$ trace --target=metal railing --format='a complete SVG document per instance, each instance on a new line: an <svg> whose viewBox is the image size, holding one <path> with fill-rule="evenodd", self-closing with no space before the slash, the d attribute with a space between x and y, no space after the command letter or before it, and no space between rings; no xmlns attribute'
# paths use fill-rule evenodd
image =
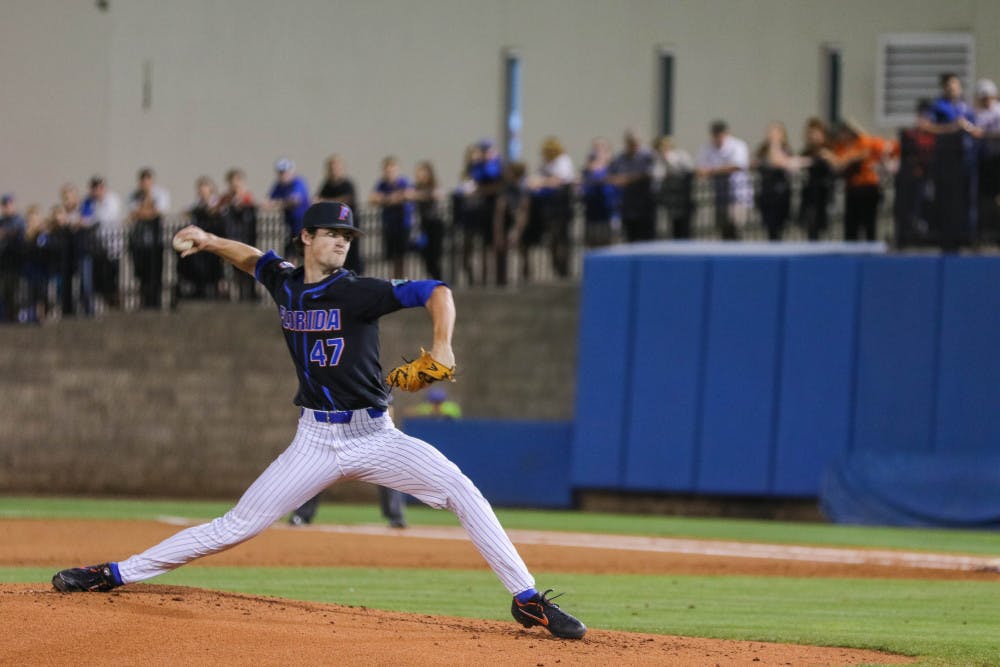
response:
<svg viewBox="0 0 1000 667"><path fill-rule="evenodd" d="M145 300L158 308L169 309L190 298L178 271L178 257L169 242L176 231L190 222L188 214L175 214L164 217L157 238L147 245L138 263L128 227L117 235L101 234L87 271L100 272L108 263L107 248L122 248L117 270L117 293L109 297L107 285L102 291L96 275L84 275L78 251L71 274L65 263L52 269L44 290L54 316L63 315L61 305L70 301L61 297L68 284L74 292L74 310L100 313L112 305L131 311L143 308L142 263L159 260L158 298ZM506 265L506 286L580 279L586 244L583 205L578 198L573 205L573 215L568 227L568 268L561 276L554 266L548 233L543 230L536 244L522 251L511 249L502 260ZM497 286L497 255L479 233L470 232L467 225L456 223L450 206L442 206L444 233L441 264L444 279L454 287ZM391 278L392 262L384 257L380 212L372 207L359 211L356 218L366 234L358 240L364 275ZM715 197L710 182L694 181L691 194L690 238L701 240L720 239L721 235L715 215ZM257 220L255 246L283 253L290 234L281 212L261 211ZM219 282L208 296L221 301L239 301L248 294L240 289L238 271L225 264ZM793 174L791 214L782 237L786 241L806 241L806 231L794 222L802 179ZM842 193L836 192L830 207L830 226L820 234L821 241L842 239ZM878 239L890 240L893 234L892 189L887 187L878 218ZM746 222L738 230L742 240L765 241L768 237L756 208L751 208ZM404 276L414 279L429 278L420 249L415 244L404 260ZM671 222L666 205L658 205L654 232L657 239L671 239ZM93 286L93 308L82 308L78 297L84 285ZM22 316L29 290L27 283L19 287ZM259 284L252 288L253 298L267 302L263 288ZM623 242L621 231L615 231L611 242Z"/></svg>

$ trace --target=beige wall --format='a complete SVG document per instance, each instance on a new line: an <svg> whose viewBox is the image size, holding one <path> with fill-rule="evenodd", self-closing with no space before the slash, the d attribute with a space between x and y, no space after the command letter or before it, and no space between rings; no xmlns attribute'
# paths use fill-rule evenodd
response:
<svg viewBox="0 0 1000 667"><path fill-rule="evenodd" d="M921 0L644 0L370 0L291 0L279 3L256 0L111 0L109 13L100 13L92 2L7 0L0 30L2 102L0 122L0 189L18 192L22 201L50 202L60 181L82 182L94 171L109 173L113 189L127 193L139 165L153 164L180 209L192 199L193 179L204 172L220 180L224 169L236 163L248 171L252 188L261 195L270 183L272 161L281 154L294 158L315 190L323 158L333 150L344 154L359 186L366 191L376 178L379 158L397 153L409 173L416 159L432 158L445 185L454 184L464 143L501 132L501 49L515 46L524 61L524 147L533 167L540 140L550 132L561 137L579 166L593 135L618 137L626 125L648 135L656 128L656 48L665 44L676 56L676 134L679 144L695 152L712 117L727 117L735 133L755 144L770 118L785 120L796 143L804 118L819 112L819 49L825 41L839 44L844 54L844 111L874 129L874 101L876 38L883 32L974 31L978 74L1000 77L1000 50L992 31L1000 22L1000 3L990 0L925 1ZM152 108L142 110L142 69L147 60L153 71Z"/></svg>

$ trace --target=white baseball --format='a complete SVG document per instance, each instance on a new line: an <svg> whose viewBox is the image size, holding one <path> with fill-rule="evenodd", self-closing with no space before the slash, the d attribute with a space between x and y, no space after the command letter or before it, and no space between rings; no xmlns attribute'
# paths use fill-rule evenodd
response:
<svg viewBox="0 0 1000 667"><path fill-rule="evenodd" d="M172 245L175 251L181 253L188 250L194 246L193 241L189 239L183 239L174 237L172 241Z"/></svg>

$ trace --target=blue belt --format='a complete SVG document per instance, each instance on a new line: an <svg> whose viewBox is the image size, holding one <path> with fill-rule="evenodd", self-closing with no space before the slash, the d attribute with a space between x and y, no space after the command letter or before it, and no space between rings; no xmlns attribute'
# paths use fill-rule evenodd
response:
<svg viewBox="0 0 1000 667"><path fill-rule="evenodd" d="M313 416L317 422L336 424L350 423L356 411L331 411L327 412L311 410ZM374 419L383 416L386 411L378 408L366 408L365 410L370 418ZM300 410L300 415L305 413L305 408Z"/></svg>

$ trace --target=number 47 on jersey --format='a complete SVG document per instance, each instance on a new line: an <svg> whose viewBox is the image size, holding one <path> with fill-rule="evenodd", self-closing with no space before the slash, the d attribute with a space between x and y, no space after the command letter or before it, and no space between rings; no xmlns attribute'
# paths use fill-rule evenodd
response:
<svg viewBox="0 0 1000 667"><path fill-rule="evenodd" d="M329 338L316 340L309 355L309 361L322 367L335 366L339 364L344 345L344 338Z"/></svg>

